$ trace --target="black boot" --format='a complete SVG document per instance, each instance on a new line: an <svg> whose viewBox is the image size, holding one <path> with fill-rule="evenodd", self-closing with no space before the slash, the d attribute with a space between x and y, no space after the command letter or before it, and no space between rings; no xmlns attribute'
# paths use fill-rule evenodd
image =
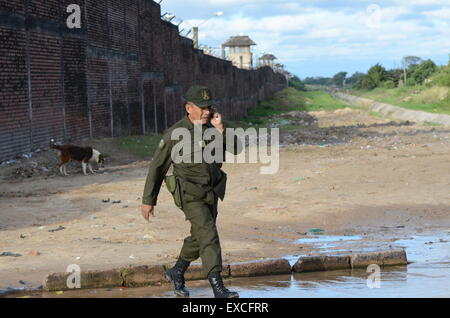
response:
<svg viewBox="0 0 450 318"><path fill-rule="evenodd" d="M239 298L239 294L236 292L228 290L224 285L223 282L220 272L213 272L208 275L208 279L212 287L214 294L215 298Z"/></svg>
<svg viewBox="0 0 450 318"><path fill-rule="evenodd" d="M184 274L190 264L191 263L180 258L179 258L173 268L169 269L165 274L166 279L171 283L172 283L175 294L184 297L189 297L189 291L186 289L185 284Z"/></svg>

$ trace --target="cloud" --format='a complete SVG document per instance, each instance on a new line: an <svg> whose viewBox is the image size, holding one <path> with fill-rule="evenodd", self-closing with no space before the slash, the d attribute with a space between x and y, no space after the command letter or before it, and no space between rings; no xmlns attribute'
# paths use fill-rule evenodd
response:
<svg viewBox="0 0 450 318"><path fill-rule="evenodd" d="M436 19L442 19L447 21L447 23L450 19L450 8L447 8L443 9L428 11L423 12L424 15L429 18Z"/></svg>
<svg viewBox="0 0 450 318"><path fill-rule="evenodd" d="M293 73L304 71L300 66L305 61L339 61L335 66L340 68L346 65L355 65L355 60L391 63L405 55L417 55L427 59L433 56L446 56L449 48L450 9L441 7L450 1L426 0L386 0L376 1L370 0L356 1L344 0L339 2L340 8L336 1L326 0L283 1L247 0L192 0L190 10L183 13L189 17L191 12L200 12L197 19L185 19L191 25L199 24L214 11L224 11L225 15L211 19L200 27L200 42L217 48L231 36L241 34L249 35L258 45L252 49L257 54L268 52L275 54ZM330 75L334 74L335 69L330 69Z"/></svg>

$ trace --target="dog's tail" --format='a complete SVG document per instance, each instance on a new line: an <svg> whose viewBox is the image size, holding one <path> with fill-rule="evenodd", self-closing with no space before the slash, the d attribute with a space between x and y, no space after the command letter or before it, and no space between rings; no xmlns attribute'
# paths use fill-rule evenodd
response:
<svg viewBox="0 0 450 318"><path fill-rule="evenodd" d="M56 144L54 139L51 139L49 143L50 148L54 149L58 149L59 151L60 147L58 144Z"/></svg>

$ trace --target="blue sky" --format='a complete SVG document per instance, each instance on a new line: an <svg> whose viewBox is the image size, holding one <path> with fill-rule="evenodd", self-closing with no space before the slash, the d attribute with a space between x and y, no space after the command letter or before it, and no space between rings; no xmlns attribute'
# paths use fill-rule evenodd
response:
<svg viewBox="0 0 450 318"><path fill-rule="evenodd" d="M265 53L272 53L278 58L278 62L286 65L287 70L303 78L310 76L331 76L340 71L347 71L350 75L357 71L366 72L370 66L379 63L388 68L398 67L403 56L414 55L426 59L430 58L438 64L447 64L450 51L450 0L358 0L304 0L298 1L276 0L163 0L161 4L162 13L169 12L175 14L177 18L184 20L179 27L187 30L211 17L208 21L201 25L199 34L200 44L218 48L232 35L249 35L258 45L252 49L257 56ZM213 16L213 12L223 12L222 16Z"/></svg>

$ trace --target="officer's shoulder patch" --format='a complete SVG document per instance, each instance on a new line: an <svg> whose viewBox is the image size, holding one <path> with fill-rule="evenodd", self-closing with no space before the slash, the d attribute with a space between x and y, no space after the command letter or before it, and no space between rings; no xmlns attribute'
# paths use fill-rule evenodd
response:
<svg viewBox="0 0 450 318"><path fill-rule="evenodd" d="M165 143L164 139L161 139L158 146L160 148L158 149L162 149L165 145Z"/></svg>

